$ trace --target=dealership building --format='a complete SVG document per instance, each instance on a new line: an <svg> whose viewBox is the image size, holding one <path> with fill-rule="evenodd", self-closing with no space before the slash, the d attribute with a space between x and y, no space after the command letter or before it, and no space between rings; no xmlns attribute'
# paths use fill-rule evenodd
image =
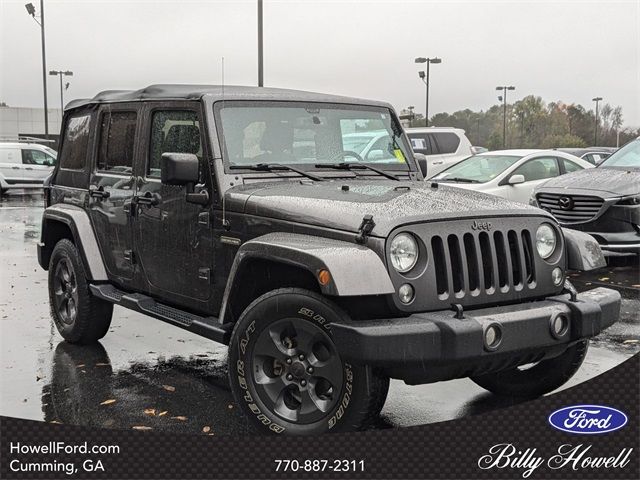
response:
<svg viewBox="0 0 640 480"><path fill-rule="evenodd" d="M15 141L20 137L29 137L45 139L44 108L8 107L0 107L0 141ZM55 142L42 142L55 149L59 135L61 122L61 109L49 108L48 112L49 138Z"/></svg>

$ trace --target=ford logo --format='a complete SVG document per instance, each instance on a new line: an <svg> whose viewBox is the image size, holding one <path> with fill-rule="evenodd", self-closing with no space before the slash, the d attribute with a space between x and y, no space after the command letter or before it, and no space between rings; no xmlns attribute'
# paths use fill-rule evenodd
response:
<svg viewBox="0 0 640 480"><path fill-rule="evenodd" d="M576 405L567 407L554 411L548 418L549 423L555 428L562 431L578 434L596 434L605 433L617 430L623 427L628 421L626 414L614 408L598 405Z"/></svg>

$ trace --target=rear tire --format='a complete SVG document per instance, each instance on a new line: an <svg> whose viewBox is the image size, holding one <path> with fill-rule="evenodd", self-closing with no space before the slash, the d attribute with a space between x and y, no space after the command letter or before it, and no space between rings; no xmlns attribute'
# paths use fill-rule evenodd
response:
<svg viewBox="0 0 640 480"><path fill-rule="evenodd" d="M540 396L555 390L566 383L576 372L582 364L587 352L589 341L585 340L572 345L563 353L557 357L541 361L527 369L515 368L470 378L478 385L498 395L533 398Z"/></svg>
<svg viewBox="0 0 640 480"><path fill-rule="evenodd" d="M377 417L385 402L390 380L366 366L354 365L341 359L333 342L330 326L331 321L346 319L346 314L335 305L317 293L297 288L284 288L265 293L246 308L234 328L229 348L229 372L230 384L236 401L260 433L282 433L292 435L314 435L330 432L366 429Z"/></svg>
<svg viewBox="0 0 640 480"><path fill-rule="evenodd" d="M112 304L93 296L90 292L83 262L75 245L69 239L62 239L55 246L51 256L48 273L49 281L49 294L51 315L61 336L70 343L87 344L95 342L106 335L111 322L113 308Z"/></svg>

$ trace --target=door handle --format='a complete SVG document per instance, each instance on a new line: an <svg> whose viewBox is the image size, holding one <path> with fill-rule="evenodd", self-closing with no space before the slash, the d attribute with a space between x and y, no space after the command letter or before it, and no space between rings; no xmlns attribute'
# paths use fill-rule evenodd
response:
<svg viewBox="0 0 640 480"><path fill-rule="evenodd" d="M102 199L109 198L110 196L110 192L106 191L105 191L103 186L95 187L97 186L91 186L89 190L89 194L90 196L95 198Z"/></svg>
<svg viewBox="0 0 640 480"><path fill-rule="evenodd" d="M21 168L17 166L12 166L14 167L10 167L15 170L17 170Z"/></svg>
<svg viewBox="0 0 640 480"><path fill-rule="evenodd" d="M154 206L158 205L161 201L161 196L157 193L147 192L143 195L137 195L133 197L133 201L135 204L142 205Z"/></svg>
<svg viewBox="0 0 640 480"><path fill-rule="evenodd" d="M29 170L29 171L34 169L31 167L26 167L25 170Z"/></svg>

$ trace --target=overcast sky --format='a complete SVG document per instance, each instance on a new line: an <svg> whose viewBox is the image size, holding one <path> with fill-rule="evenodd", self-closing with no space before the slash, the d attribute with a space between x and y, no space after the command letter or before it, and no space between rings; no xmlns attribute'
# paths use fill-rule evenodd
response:
<svg viewBox="0 0 640 480"><path fill-rule="evenodd" d="M510 84L516 87L509 100L535 93L547 101L557 100L580 103L591 108L593 96L602 96L605 102L623 107L625 125L640 126L640 1L404 1L290 1L264 0L265 85L374 98L391 102L398 110L411 104L424 113L424 86L419 80L413 59L418 56L441 57L444 63L432 66L430 114L467 108L486 109L497 102L495 85ZM210 1L142 1L45 0L47 69L69 69L75 73L65 99L89 97L104 89L138 88L155 83L221 83L221 57L225 57L225 83L253 85L257 82L256 0ZM0 100L12 106L42 106L40 30L23 6L28 0L0 0ZM49 84L50 106L59 105L59 83L51 76Z"/></svg>

